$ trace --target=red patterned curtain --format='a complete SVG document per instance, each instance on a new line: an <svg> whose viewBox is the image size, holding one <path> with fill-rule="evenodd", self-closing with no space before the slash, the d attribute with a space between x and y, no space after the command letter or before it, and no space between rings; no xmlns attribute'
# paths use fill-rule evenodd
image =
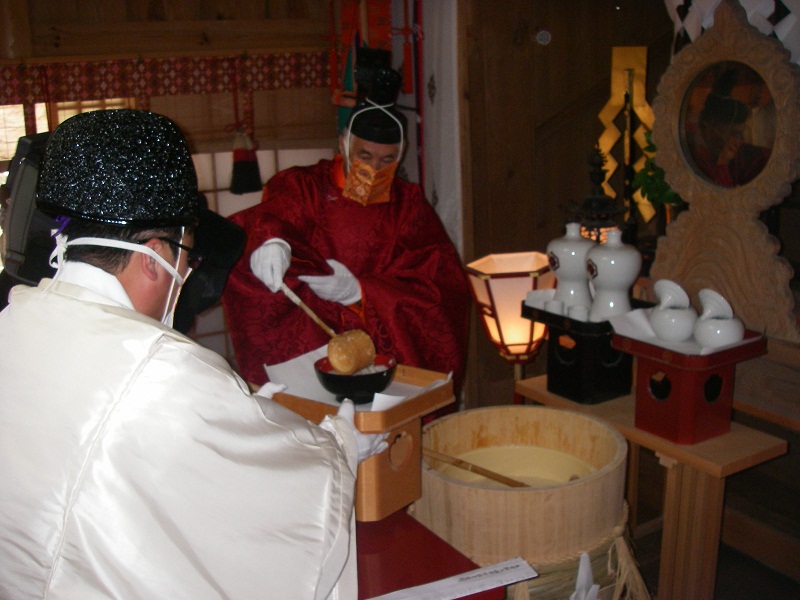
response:
<svg viewBox="0 0 800 600"><path fill-rule="evenodd" d="M140 108L148 108L150 96L158 96L236 92L241 96L244 113L242 120L246 127L252 127L252 95L254 91L300 88L318 88L330 85L327 52L320 51L303 53L261 54L221 57L148 58L38 64L0 65L0 105L23 104L25 108L27 134L36 133L32 105L42 102L82 101L121 97L135 97Z"/></svg>

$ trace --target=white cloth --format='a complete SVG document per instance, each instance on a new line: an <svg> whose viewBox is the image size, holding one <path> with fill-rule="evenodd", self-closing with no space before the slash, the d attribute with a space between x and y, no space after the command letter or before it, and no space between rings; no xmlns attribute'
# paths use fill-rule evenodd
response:
<svg viewBox="0 0 800 600"><path fill-rule="evenodd" d="M314 363L318 360L327 356L327 344L316 349L284 362L273 365L264 365L269 381L286 386L287 393L300 397L335 404L336 402L334 394L324 389L316 376L309 376L310 373L314 373Z"/></svg>
<svg viewBox="0 0 800 600"><path fill-rule="evenodd" d="M98 268L85 263L65 261L60 265L57 277L59 281L80 285L101 295L110 300L134 311L133 305L124 288L118 279L109 275Z"/></svg>
<svg viewBox="0 0 800 600"><path fill-rule="evenodd" d="M459 0L437 0L437 2L421 2L421 18L425 31L422 62L422 81L435 83L435 93L421 94L421 113L424 117L424 179L420 181L424 188L426 198L431 199L448 235L460 254L464 255L462 189L463 174L460 154L451 150L462 146L459 108L462 91L458 75L459 50L458 45ZM418 100L413 94L406 100L400 99L399 104L414 105ZM405 36L392 36L396 43L402 41ZM400 50L393 56L398 60L404 53Z"/></svg>
<svg viewBox="0 0 800 600"><path fill-rule="evenodd" d="M370 434L365 434L359 431L356 426L354 421L355 413L355 407L353 401L349 399L344 399L338 412L338 416L342 417L351 427L356 439L358 450L358 463L360 464L375 455L379 454L387 449L389 432Z"/></svg>
<svg viewBox="0 0 800 600"><path fill-rule="evenodd" d="M269 399L254 397L221 357L165 326L126 307L123 298L112 299L86 287L60 281L44 280L37 288L15 287L8 307L0 315L0 572L0 597L12 599L184 599L229 598L355 599L357 590L353 503L357 447L352 431L337 415L318 428ZM99 290L114 287L107 274L94 269L89 287Z"/></svg>
<svg viewBox="0 0 800 600"><path fill-rule="evenodd" d="M599 592L599 584L594 583L590 556L585 551L580 555L579 566L576 581L576 589L571 595L569 600L597 600Z"/></svg>

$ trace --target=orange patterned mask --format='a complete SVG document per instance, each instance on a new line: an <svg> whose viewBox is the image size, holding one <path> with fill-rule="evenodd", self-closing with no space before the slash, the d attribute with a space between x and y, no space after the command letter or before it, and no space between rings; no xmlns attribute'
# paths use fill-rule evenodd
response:
<svg viewBox="0 0 800 600"><path fill-rule="evenodd" d="M351 165L345 183L343 194L346 198L353 200L364 206L388 202L390 198L390 192L391 184L394 178L398 163L396 162L378 171L367 164L355 159Z"/></svg>

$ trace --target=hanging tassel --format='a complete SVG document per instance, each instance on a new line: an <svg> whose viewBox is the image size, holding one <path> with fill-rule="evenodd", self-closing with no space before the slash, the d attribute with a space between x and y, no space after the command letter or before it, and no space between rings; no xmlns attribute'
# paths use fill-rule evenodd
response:
<svg viewBox="0 0 800 600"><path fill-rule="evenodd" d="M248 193L261 191L262 185L256 153L250 136L242 129L238 129L234 135L233 163L230 189L231 193L239 195Z"/></svg>
<svg viewBox="0 0 800 600"><path fill-rule="evenodd" d="M245 93L244 103L245 121L240 120L239 109L239 78L238 59L234 59L232 63L233 81L233 98L234 124L228 126L229 129L234 129L233 159L230 192L238 195L261 191L262 185L257 158L253 142L248 132L248 125L251 132L253 128L252 101L252 94Z"/></svg>

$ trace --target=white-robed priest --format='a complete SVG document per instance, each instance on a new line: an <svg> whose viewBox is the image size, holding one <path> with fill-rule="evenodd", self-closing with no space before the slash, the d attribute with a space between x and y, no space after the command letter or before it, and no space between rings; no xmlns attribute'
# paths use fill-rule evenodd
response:
<svg viewBox="0 0 800 600"><path fill-rule="evenodd" d="M193 250L193 233L198 217L196 176L186 142L177 127L165 117L145 111L117 110L79 114L58 126L48 141L38 188L37 207L59 218L53 260L58 272L35 287L16 286L0 323L0 597L63 599L294 599L357 598L353 502L357 460L386 447L380 438L361 435L353 426L350 403L318 427L267 399L254 397L224 359L171 328L171 316L184 279L200 259Z"/></svg>

